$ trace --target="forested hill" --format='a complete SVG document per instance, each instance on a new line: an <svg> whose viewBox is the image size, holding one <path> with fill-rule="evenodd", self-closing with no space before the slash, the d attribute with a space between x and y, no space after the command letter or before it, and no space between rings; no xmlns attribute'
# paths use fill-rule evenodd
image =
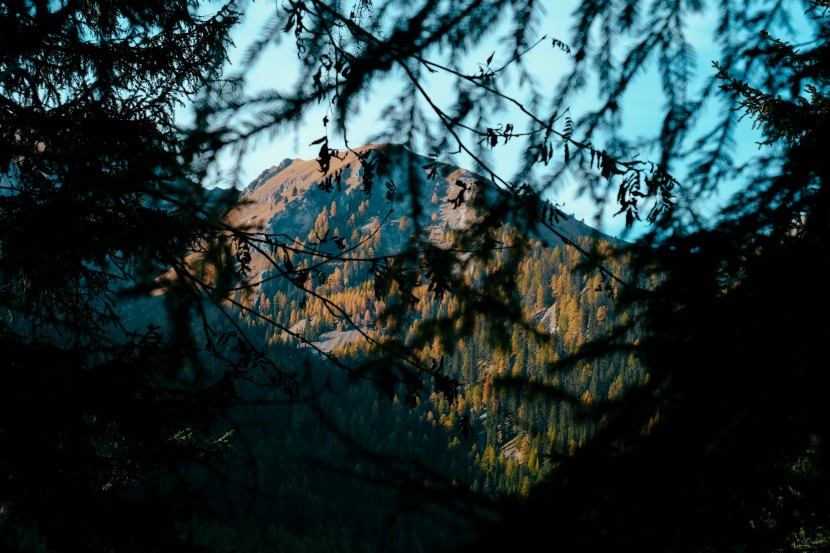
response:
<svg viewBox="0 0 830 553"><path fill-rule="evenodd" d="M248 275L253 283L263 278L266 283L254 300L277 319L307 339L319 342L326 351L360 337L354 326L379 331L377 317L383 306L369 290L396 255L428 245L452 249L454 235L464 232L503 191L475 173L425 158L396 145L370 145L316 160L287 159L267 169L243 191L239 206L228 216L233 225L256 228L270 237L259 250L251 251ZM494 247L518 240L535 248L523 263L519 280L525 308L546 319L551 329L558 325L551 312L564 304L551 280L556 274L568 274L584 260L565 243L579 244L585 250L602 250L605 254L617 241L547 203L539 208L555 223L555 230L521 221L523 227L530 227L530 236L518 237L511 223L518 215L505 213L499 231L503 236L492 237ZM414 271L412 297L417 298L422 312L435 296L428 268ZM487 273L488 267L472 263L453 269ZM343 309L347 318L338 318L326 305L325 298ZM291 289L299 281L300 285L319 297L301 297L300 291ZM592 276L601 280L590 289L608 285L604 275L596 272ZM271 339L281 336L277 330ZM288 273L289 279L277 278Z"/></svg>
<svg viewBox="0 0 830 553"><path fill-rule="evenodd" d="M411 237L413 228L422 228L433 243L441 243L444 230L459 230L480 213L473 207L472 197L484 190L493 195L497 187L486 179L467 170L436 161L414 153L399 145L367 145L313 160L287 159L265 170L245 188L241 196L242 204L230 217L232 222L238 225L252 224L274 233L283 234L316 244L323 237L308 233L325 227L345 231L340 236L348 246L358 244L362 230L376 222L395 221L399 225L385 225L381 251L374 253L393 254ZM569 239L594 238L613 243L617 240L560 211L556 229ZM562 241L549 231L541 231L534 237L552 246ZM263 257L255 254L255 269L267 269ZM463 194L458 182L467 187Z"/></svg>
<svg viewBox="0 0 830 553"><path fill-rule="evenodd" d="M426 244L452 252L473 222L488 215L482 196L502 193L474 173L417 156L398 146L369 146L335 157L307 161L287 159L266 170L243 191L239 206L228 215L232 223L262 232L261 246L244 259L253 292L240 295L236 323L285 370L299 371L296 403L288 406L247 408L237 417L245 443L258 444L249 463L238 469L255 493L248 514L232 523L207 525L200 530L208 543L247 543L251 551L269 545L281 550L326 550L337 542L344 551L379 550L442 551L463 540L464 521L435 520L423 504L415 516L406 509L406 488L417 495L427 466L430 480L486 497L526 494L561 455L572 455L595 429L593 421L581 416L594 403L620 397L625 385L647 377L634 358L620 353L560 366L560 362L633 315L617 311L616 282L607 275L626 276L625 262L613 254L620 244L548 205L540 206L554 230L539 224L528 238L517 233L511 222L518 214L505 211L486 260L462 253L450 268L458 279L440 283L421 253ZM466 289L491 292L509 282L520 314L510 326L501 325L498 313L481 303L471 310ZM422 388L412 387L396 374L402 347L407 357L423 361ZM555 397L524 393L518 382L559 390ZM585 251L603 258L604 272L585 264ZM356 453L341 436L350 436L364 453Z"/></svg>

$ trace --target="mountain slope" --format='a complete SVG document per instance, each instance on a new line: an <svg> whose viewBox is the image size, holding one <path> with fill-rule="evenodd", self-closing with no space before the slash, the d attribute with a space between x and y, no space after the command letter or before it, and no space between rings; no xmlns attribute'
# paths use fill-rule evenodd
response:
<svg viewBox="0 0 830 553"><path fill-rule="evenodd" d="M472 239L475 249L483 247L476 224L499 208L502 219L485 231L494 246L503 243L507 235L501 236L514 220L517 226L527 226L527 209L501 189L472 172L428 159L395 145L369 145L331 157L327 173L322 173L320 160L287 159L265 170L242 193L239 205L227 216L231 224L240 227L250 226L262 232L262 246L251 252L249 277L252 283L264 282L262 293L253 300L260 309L263 305L281 329L267 335L266 341L301 337L301 346L312 346L325 353L365 340L378 339L391 326L378 320L389 315L386 302L378 294L378 278L387 276L393 289L408 291L415 317L425 318L428 291L443 293L445 285L437 280L439 270L473 275L482 265L474 263L474 251L447 258L448 267L436 268L434 251L425 260L423 251L469 249ZM532 226L528 239L544 248L579 242L584 250L619 242L558 211L555 223ZM535 293L528 319L552 331L559 328L557 303L543 305L534 299L545 294ZM411 331L410 324L394 328L397 334ZM540 204L543 212L554 214L553 206ZM472 235L461 241L456 238L467 232Z"/></svg>
<svg viewBox="0 0 830 553"><path fill-rule="evenodd" d="M229 215L229 221L236 226L252 225L266 232L301 238L307 237L319 215L319 204L333 202L339 206L348 207L360 196L357 206L364 205L354 222L367 231L374 220L387 220L387 231L403 216L413 223L413 228L423 230L423 237L440 244L442 231L463 229L480 214L472 205L474 196L483 192L489 196L497 194L497 188L489 181L467 170L436 162L395 145L368 145L331 157L329 170L323 174L318 160L287 159L265 170L242 192L240 205ZM556 230L570 240L586 237L615 243L619 241L575 219L562 215L556 223ZM393 254L411 237L411 231L404 226L398 236L388 236L384 243L384 255ZM551 245L562 243L560 238L547 229L537 229L533 237ZM251 266L256 275L269 269L269 264L263 255L254 252ZM455 203L461 190L457 181L468 187L460 203ZM394 183L394 201L390 203L387 183ZM366 182L369 172L374 182Z"/></svg>
<svg viewBox="0 0 830 553"><path fill-rule="evenodd" d="M563 364L584 345L610 332L631 315L618 308L610 273L626 279L625 261L614 256L615 243L570 217L521 235L528 212L517 202L498 202L498 190L473 173L412 154L399 146L368 146L330 160L329 172L321 173L319 161L286 160L266 170L243 191L240 203L229 215L231 224L258 227L259 250L250 252L250 290L238 292L235 326L223 330L243 329L282 372L297 377L286 402L282 384L255 369L250 394L265 398L239 415L246 442L257 445L250 464L261 463L258 475L243 462L240 471L259 501L241 532L218 526L199 535L228 537L235 547L261 550L266 542L291 551L294 539L317 545L334 532L355 550L390 550L388 536L412 532L398 551L446 551L464 537L441 515L417 522L434 507L418 495L427 480L434 498L456 501L459 492L486 497L526 494L556 463L558 456L574 454L596 430L596 420L584 416L591 405L618 398L626 386L646 378L640 363L628 353L612 352L599 358ZM379 531L407 500L425 509L414 518L408 512L389 535ZM600 253L606 273L585 264L581 250ZM363 453L361 457L334 437L346 435Z"/></svg>

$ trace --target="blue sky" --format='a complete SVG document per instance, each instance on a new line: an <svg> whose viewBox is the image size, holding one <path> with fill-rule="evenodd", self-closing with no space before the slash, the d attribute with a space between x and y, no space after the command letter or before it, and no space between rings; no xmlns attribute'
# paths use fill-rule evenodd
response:
<svg viewBox="0 0 830 553"><path fill-rule="evenodd" d="M245 153L240 182L247 183L262 171L286 158L314 159L319 147L309 144L324 134L322 120L327 111L324 105L308 112L300 124L260 138ZM633 137L652 132L659 127L663 100L660 95L658 78L653 71L639 77L621 106L626 114L625 132ZM272 45L256 67L247 76L248 87L251 91L272 88L288 91L296 80L298 63L292 37L282 35L280 45ZM375 84L366 96L359 113L353 116L349 125L349 140L352 147L366 143L384 127L378 116L380 108L400 90L400 82L394 75ZM261 26L276 9L282 9L282 3L261 0L247 5L244 19L234 35L236 48L231 55L230 72L235 71L242 53L251 40L261 35ZM552 90L559 78L567 71L570 62L567 55L555 49L547 41L527 55L526 61L543 89ZM718 57L713 48L713 18L691 18L685 31L696 48L697 73L701 80L712 74L711 61ZM570 13L579 0L568 0L560 2L542 2L548 6L557 6L546 15L538 29L539 36L556 37L567 43L569 38ZM492 36L467 54L464 63L465 70L473 74L491 53L495 52L493 66L506 62L504 50L495 40L503 29L496 25ZM575 195L576 186L567 186L550 191L550 196L579 218L592 219L595 212L593 200ZM516 140L493 151L493 162L500 175L511 178L517 166L516 161L522 153L522 143ZM756 142L760 137L745 120L737 134L736 157L742 160L757 151ZM596 92L589 87L587 92L569 104L574 119L596 103ZM427 83L437 103L447 105L453 97L445 82L433 80ZM623 224L622 217L604 217L599 224L606 233L620 234ZM493 123L519 120L517 113L507 113L494 115ZM473 168L472 160L459 155L453 161L464 168ZM714 210L724 197L714 197L700 209ZM512 79L510 89L521 94L521 88L514 75L505 77ZM342 148L344 144L331 134L331 147Z"/></svg>

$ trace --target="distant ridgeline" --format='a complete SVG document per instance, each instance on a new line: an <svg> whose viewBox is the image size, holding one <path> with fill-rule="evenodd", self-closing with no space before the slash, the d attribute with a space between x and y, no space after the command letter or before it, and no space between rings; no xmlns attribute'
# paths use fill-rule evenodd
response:
<svg viewBox="0 0 830 553"><path fill-rule="evenodd" d="M597 423L579 415L596 403L619 398L626 385L647 378L634 356L613 352L594 358L574 358L580 349L635 316L617 308L618 279L627 279L626 262L613 252L621 243L540 202L541 224L524 218L514 204L492 208L500 190L477 175L412 153L396 145L359 147L338 157L323 148L320 160L288 160L267 170L246 188L229 221L264 232L263 246L245 259L249 283L262 283L239 298L238 324L280 364L299 373L292 393L300 399L277 407L248 407L239 417L245 439L256 445L240 472L258 492L248 497L252 510L238 520L247 530L214 524L200 528L205 542L309 550L341 542L348 551L385 549L391 539L401 551L437 551L463 540L465 527L424 521L429 515L400 512L402 480L424 481L423 465L451 486L487 495L525 495L550 465L582 445ZM491 215L502 219L485 236L476 225ZM471 228L486 255L471 252ZM620 340L635 341L630 329ZM523 237L516 228L532 228Z"/></svg>

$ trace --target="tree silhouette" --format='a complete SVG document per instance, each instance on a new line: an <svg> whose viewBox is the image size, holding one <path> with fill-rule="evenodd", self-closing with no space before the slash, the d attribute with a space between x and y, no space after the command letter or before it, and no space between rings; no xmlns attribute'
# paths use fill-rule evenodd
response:
<svg viewBox="0 0 830 553"><path fill-rule="evenodd" d="M234 394L227 380L206 379L187 318L196 290L183 281L169 289L170 320L142 313L141 303L126 309L125 298L160 286L155 279L193 247L198 237L208 236L233 198L208 194L201 186L198 164L191 163L194 153L184 150L173 117L176 106L217 86L229 43L228 32L239 16L231 6L219 6L215 13L204 16L194 2L10 2L0 7L0 157L0 346L4 357L0 404L0 471L0 544L13 550L167 551L188 545L177 526L196 505L177 475L188 464L209 462L229 449L228 436L209 424Z"/></svg>

